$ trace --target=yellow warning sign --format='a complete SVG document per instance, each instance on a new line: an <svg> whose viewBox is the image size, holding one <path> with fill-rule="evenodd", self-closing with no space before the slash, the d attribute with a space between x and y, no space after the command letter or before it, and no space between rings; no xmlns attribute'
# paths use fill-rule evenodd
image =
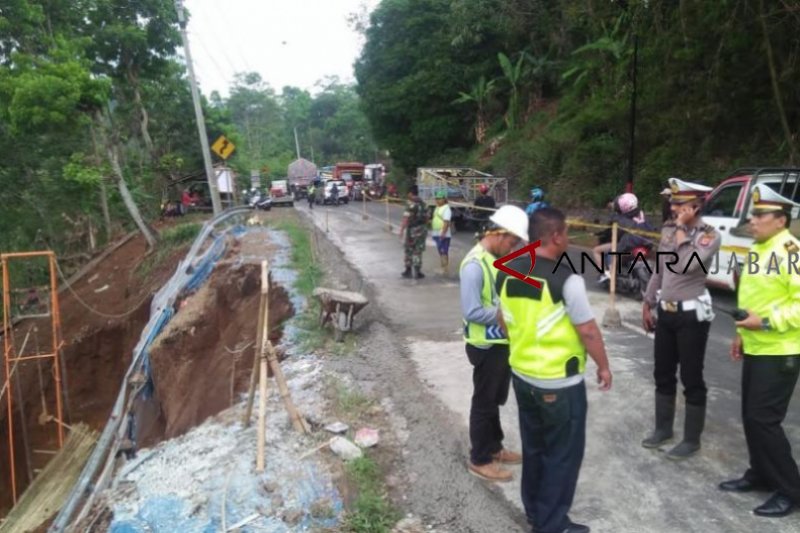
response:
<svg viewBox="0 0 800 533"><path fill-rule="evenodd" d="M235 151L235 145L231 142L222 134L213 144L210 149L221 158L225 160Z"/></svg>

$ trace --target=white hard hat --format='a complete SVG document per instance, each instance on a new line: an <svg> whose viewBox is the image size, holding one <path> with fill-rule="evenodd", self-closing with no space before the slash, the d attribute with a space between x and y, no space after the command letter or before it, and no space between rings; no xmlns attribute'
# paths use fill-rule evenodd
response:
<svg viewBox="0 0 800 533"><path fill-rule="evenodd" d="M521 208L510 205L506 205L501 207L490 217L490 221L496 225L515 235L527 243L528 239L528 235L529 219L525 212Z"/></svg>

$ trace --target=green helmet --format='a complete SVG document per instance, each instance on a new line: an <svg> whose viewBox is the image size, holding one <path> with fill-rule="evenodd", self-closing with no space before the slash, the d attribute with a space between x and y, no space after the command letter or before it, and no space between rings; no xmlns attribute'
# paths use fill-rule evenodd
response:
<svg viewBox="0 0 800 533"><path fill-rule="evenodd" d="M446 191L442 190L439 190L435 192L435 198L438 199L445 199L447 198L447 194Z"/></svg>

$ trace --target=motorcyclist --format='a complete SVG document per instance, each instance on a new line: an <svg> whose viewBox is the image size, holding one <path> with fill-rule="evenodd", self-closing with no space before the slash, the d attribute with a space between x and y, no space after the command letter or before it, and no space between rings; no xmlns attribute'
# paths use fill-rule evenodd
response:
<svg viewBox="0 0 800 533"><path fill-rule="evenodd" d="M630 253L635 247L650 245L650 240L643 236L626 232L623 228L645 231L655 231L654 227L647 222L644 212L639 207L638 199L634 193L624 193L616 198L613 203L614 211L611 222L617 222L619 229L617 247L617 253ZM603 266L604 272L598 277L598 283L603 283L609 279L608 265L603 261L612 250L612 243L608 242L594 247L593 252L595 263Z"/></svg>
<svg viewBox="0 0 800 533"><path fill-rule="evenodd" d="M530 202L526 208L526 213L529 217L535 213L539 209L545 207L549 207L549 203L544 200L544 191L539 187L535 187L530 190Z"/></svg>

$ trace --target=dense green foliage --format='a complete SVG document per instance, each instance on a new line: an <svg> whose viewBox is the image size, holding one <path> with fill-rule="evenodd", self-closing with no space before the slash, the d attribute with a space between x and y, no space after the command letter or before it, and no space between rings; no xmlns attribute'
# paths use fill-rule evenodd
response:
<svg viewBox="0 0 800 533"><path fill-rule="evenodd" d="M800 5L794 0L651 1L564 0L383 0L373 14L366 32L367 42L356 68L358 86L377 141L390 150L396 162L410 175L415 167L450 156L450 163L470 162L499 174L516 176L518 189L534 184L546 185L562 202L599 202L622 187L627 171L634 43L638 40L638 102L634 173L637 192L653 199L667 176L678 174L712 183L737 166L798 164L800 101L796 87L800 77L800 42L795 35L800 22ZM487 135L482 145L475 144L481 130Z"/></svg>
<svg viewBox="0 0 800 533"><path fill-rule="evenodd" d="M5 148L0 169L0 251L49 248L55 250L63 263L86 261L87 251L135 223L143 233L151 233L146 221L156 217L166 197L177 198L179 190L169 184L181 176L202 172L203 166L188 81L180 50L181 42L174 0L10 0L0 3L0 142ZM290 86L277 93L253 73L238 74L227 100L214 93L204 107L210 141L224 133L238 146L229 164L246 176L253 169L263 169L269 177L281 176L295 156L294 127L298 133L302 155L324 165L345 159L369 161L376 155L366 120L354 90L333 80L325 80L316 95Z"/></svg>

